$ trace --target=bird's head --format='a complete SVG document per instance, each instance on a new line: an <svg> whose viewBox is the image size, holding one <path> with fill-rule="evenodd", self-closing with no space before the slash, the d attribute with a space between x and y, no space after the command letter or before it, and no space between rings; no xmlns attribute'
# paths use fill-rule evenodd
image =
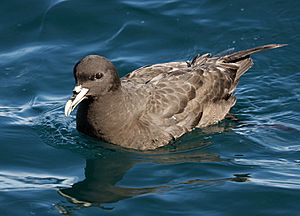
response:
<svg viewBox="0 0 300 216"><path fill-rule="evenodd" d="M109 92L117 90L120 86L120 79L118 76L116 69L112 63L105 58L97 55L88 55L78 62L74 67L74 76L76 84L73 90L73 95L67 102L65 106L65 115L69 116L70 114L76 107L80 102L86 99L94 99L103 96Z"/></svg>

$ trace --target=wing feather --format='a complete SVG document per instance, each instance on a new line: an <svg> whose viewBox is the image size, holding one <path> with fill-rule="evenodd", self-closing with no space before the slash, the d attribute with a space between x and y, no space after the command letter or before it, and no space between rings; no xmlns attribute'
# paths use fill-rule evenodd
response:
<svg viewBox="0 0 300 216"><path fill-rule="evenodd" d="M218 62L218 59L211 59L206 55L200 60L201 64L197 66L196 59L193 66L186 65L185 68L181 68L164 74L160 79L155 79L155 82L149 81L153 85L153 89L149 95L146 106L146 110L141 119L142 122L144 117L148 121L153 122L160 127L162 131L168 132L173 137L178 137L187 131L191 130L195 127L200 127L221 120L235 102L234 97L230 91L235 82L235 75L239 68L236 64Z"/></svg>

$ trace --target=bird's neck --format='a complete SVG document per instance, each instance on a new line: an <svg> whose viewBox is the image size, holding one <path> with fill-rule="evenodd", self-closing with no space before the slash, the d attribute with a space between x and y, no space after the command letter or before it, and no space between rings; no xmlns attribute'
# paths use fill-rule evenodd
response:
<svg viewBox="0 0 300 216"><path fill-rule="evenodd" d="M91 135L89 136L99 137L103 136L104 137L112 131L116 131L116 128L121 127L119 126L130 124L130 121L132 121L133 115L132 111L134 111L134 103L130 100L132 99L131 95L132 94L120 88L116 90L100 96L96 98L82 101L79 105L77 113L77 129L82 132Z"/></svg>

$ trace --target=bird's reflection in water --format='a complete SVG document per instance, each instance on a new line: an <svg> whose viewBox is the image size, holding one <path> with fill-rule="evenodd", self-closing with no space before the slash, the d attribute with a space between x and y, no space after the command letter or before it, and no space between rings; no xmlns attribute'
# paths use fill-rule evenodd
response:
<svg viewBox="0 0 300 216"><path fill-rule="evenodd" d="M109 203L124 199L141 194L148 193L154 190L154 188L124 188L117 185L119 181L123 178L127 171L134 165L132 160L124 154L116 154L116 155L105 158L90 159L86 160L85 175L85 180L73 184L71 188L60 189L59 193L64 196L72 202L77 204L81 204L87 206L94 204Z"/></svg>
<svg viewBox="0 0 300 216"><path fill-rule="evenodd" d="M150 162L160 164L202 162L220 162L224 161L218 155L207 153L203 150L203 147L210 145L211 141L208 140L200 143L194 139L194 143L189 141L188 145L179 143L178 145L171 146L154 151L146 152L132 152L116 151L106 156L101 156L100 158L88 159L86 161L85 174L85 179L72 185L70 188L63 188L59 190L59 194L78 207L88 207L94 205L98 206L107 203L113 203L125 199L148 193L159 192L170 190L173 188L183 187L188 184L198 185L209 184L221 184L227 181L245 182L249 180L249 175L247 174L226 178L209 180L193 179L183 182L179 182L150 187L137 187L133 188L119 185L119 183L130 169L137 164ZM56 206L61 213L68 214L67 208L60 204Z"/></svg>

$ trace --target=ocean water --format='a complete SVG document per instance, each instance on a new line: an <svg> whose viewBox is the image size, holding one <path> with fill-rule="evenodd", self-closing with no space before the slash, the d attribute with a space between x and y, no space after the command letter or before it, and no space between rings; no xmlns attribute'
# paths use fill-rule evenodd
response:
<svg viewBox="0 0 300 216"><path fill-rule="evenodd" d="M0 38L0 215L189 215L300 215L300 69L299 65L300 53L300 2L293 0L214 1L210 0L188 1L172 0L159 1L117 0L113 1L79 0L12 0L1 1ZM99 54L111 59L118 69L118 73L122 76L141 66L154 63L190 59L198 53L217 53L248 48L269 43L288 43L287 47L263 52L253 56L255 65L241 80L236 93L239 101L231 111L239 121L225 120L216 125L187 134L173 144L154 151L143 152L131 151L92 139L76 131L74 112L69 119L63 116L63 106L71 94L74 83L72 72L73 66L79 59L88 54Z"/></svg>

